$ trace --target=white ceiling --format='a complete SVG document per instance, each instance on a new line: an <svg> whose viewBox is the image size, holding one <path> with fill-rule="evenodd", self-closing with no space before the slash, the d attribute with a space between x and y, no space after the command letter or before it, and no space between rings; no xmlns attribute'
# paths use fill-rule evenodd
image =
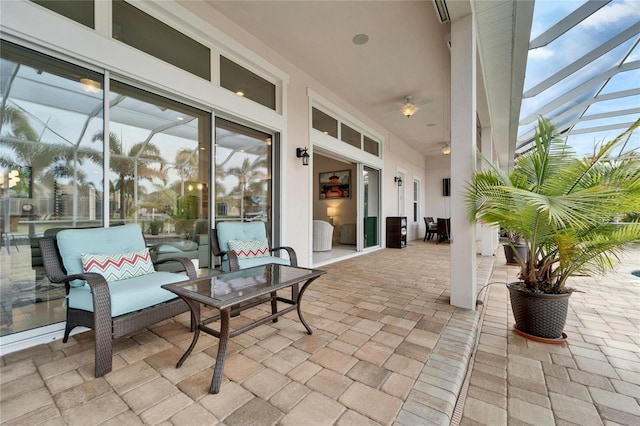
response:
<svg viewBox="0 0 640 426"><path fill-rule="evenodd" d="M444 142L448 142L450 133L449 106L450 53L447 44L450 25L438 22L433 1L392 1L206 1L207 5L228 18L393 134L425 155L438 154ZM515 9L513 0L475 2L474 7L482 19L478 19L479 56L482 62L490 64L489 88L492 92L488 99L494 106L488 106L481 89L478 98L478 112L484 126L494 115L504 130L494 129L495 138L508 138L512 110L511 83L513 26ZM412 95L414 102L429 98L432 102L423 106L414 116L407 118L398 111L406 95ZM470 13L471 2L462 0L447 3L453 19ZM207 9L202 2L184 1L183 6L207 20ZM354 36L362 33L369 35L368 43L356 46L352 41ZM510 151L505 140L499 150ZM490 56L484 59L484 44Z"/></svg>

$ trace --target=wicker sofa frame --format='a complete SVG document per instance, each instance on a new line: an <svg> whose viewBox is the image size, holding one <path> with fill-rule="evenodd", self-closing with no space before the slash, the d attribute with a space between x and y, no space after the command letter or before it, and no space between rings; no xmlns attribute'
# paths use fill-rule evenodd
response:
<svg viewBox="0 0 640 426"><path fill-rule="evenodd" d="M84 280L90 286L93 300L93 312L70 308L67 303L67 318L63 341L67 342L72 329L78 326L83 326L93 329L95 334L95 377L100 377L112 370L113 340L179 314L189 311L188 305L179 297L138 311L125 314L115 317L111 317L111 300L108 286L104 277L96 273L87 273L72 275L67 275L56 242L55 238L44 238L39 241L45 272L49 280L53 283L64 283L68 295L70 290L70 281L78 279ZM193 279L197 277L196 271L192 262L186 258L173 258L154 262L154 267L159 264L167 262L180 262L189 278ZM194 326L193 320L191 324L191 332Z"/></svg>

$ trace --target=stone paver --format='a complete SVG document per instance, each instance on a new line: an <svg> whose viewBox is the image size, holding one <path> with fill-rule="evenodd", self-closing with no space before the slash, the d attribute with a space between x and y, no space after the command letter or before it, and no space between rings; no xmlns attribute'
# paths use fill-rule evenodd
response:
<svg viewBox="0 0 640 426"><path fill-rule="evenodd" d="M568 335L567 343L558 345L537 343L509 333L505 337L495 332L497 324L512 328L513 321L504 284L490 285L483 300L488 310L484 313L479 348L475 360L461 425L485 425L502 424L503 418L497 414L502 412L509 424L569 425L640 424L640 409L638 404L640 375L636 367L640 354L639 338L634 340L625 336L640 336L640 294L637 280L630 275L640 255L640 247L635 246L621 265L604 277L576 277L569 283L582 292L572 294L565 331ZM498 256L493 273L494 277L501 276L504 283L516 280L517 268L505 266ZM501 352L508 358L505 374L501 374ZM486 328L488 318L491 322L490 328Z"/></svg>
<svg viewBox="0 0 640 426"><path fill-rule="evenodd" d="M640 296L637 279L629 274L634 263L627 262L605 277L578 277L572 284L583 292L572 294L566 330L569 340L562 345L548 345L523 339L512 331L513 320L504 283L516 280L517 268L505 266L499 250L496 257L478 258L479 306L475 312L449 306L449 245L417 240L402 251L402 257L389 248L325 266L327 274L315 281L306 293L301 307L315 332L308 335L293 312L230 340L221 390L217 395L208 394L217 348L217 339L205 335L180 370L174 366L191 340L186 313L114 342L114 370L101 378L93 378L93 333L73 335L66 344L56 341L0 357L0 423L66 425L204 424L309 425L499 425L640 424ZM232 320L232 327L262 316L268 307L257 307ZM631 258L640 258L640 247L635 247Z"/></svg>

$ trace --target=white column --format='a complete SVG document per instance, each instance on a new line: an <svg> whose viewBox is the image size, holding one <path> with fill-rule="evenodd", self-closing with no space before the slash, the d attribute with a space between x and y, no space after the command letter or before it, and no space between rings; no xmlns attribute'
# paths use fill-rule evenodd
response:
<svg viewBox="0 0 640 426"><path fill-rule="evenodd" d="M492 256L498 245L498 228L494 226L482 225L481 230L481 256ZM490 162L494 163L494 154L492 132L492 128L488 126L482 128L481 141L480 143L483 156ZM484 170L489 167L483 163L481 166Z"/></svg>
<svg viewBox="0 0 640 426"><path fill-rule="evenodd" d="M451 22L451 198L451 231L452 235L451 252L451 304L458 307L475 310L476 298L476 249L475 226L469 219L463 196L463 192L466 181L470 180L475 169L476 163L476 47L475 25L472 15Z"/></svg>

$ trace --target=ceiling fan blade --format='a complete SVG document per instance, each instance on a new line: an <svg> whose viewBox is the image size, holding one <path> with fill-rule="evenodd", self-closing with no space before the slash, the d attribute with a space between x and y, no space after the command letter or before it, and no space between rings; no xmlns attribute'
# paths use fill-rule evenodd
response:
<svg viewBox="0 0 640 426"><path fill-rule="evenodd" d="M434 102L432 101L434 100L430 99L427 98L422 100L414 102L414 105L419 106L426 105Z"/></svg>

